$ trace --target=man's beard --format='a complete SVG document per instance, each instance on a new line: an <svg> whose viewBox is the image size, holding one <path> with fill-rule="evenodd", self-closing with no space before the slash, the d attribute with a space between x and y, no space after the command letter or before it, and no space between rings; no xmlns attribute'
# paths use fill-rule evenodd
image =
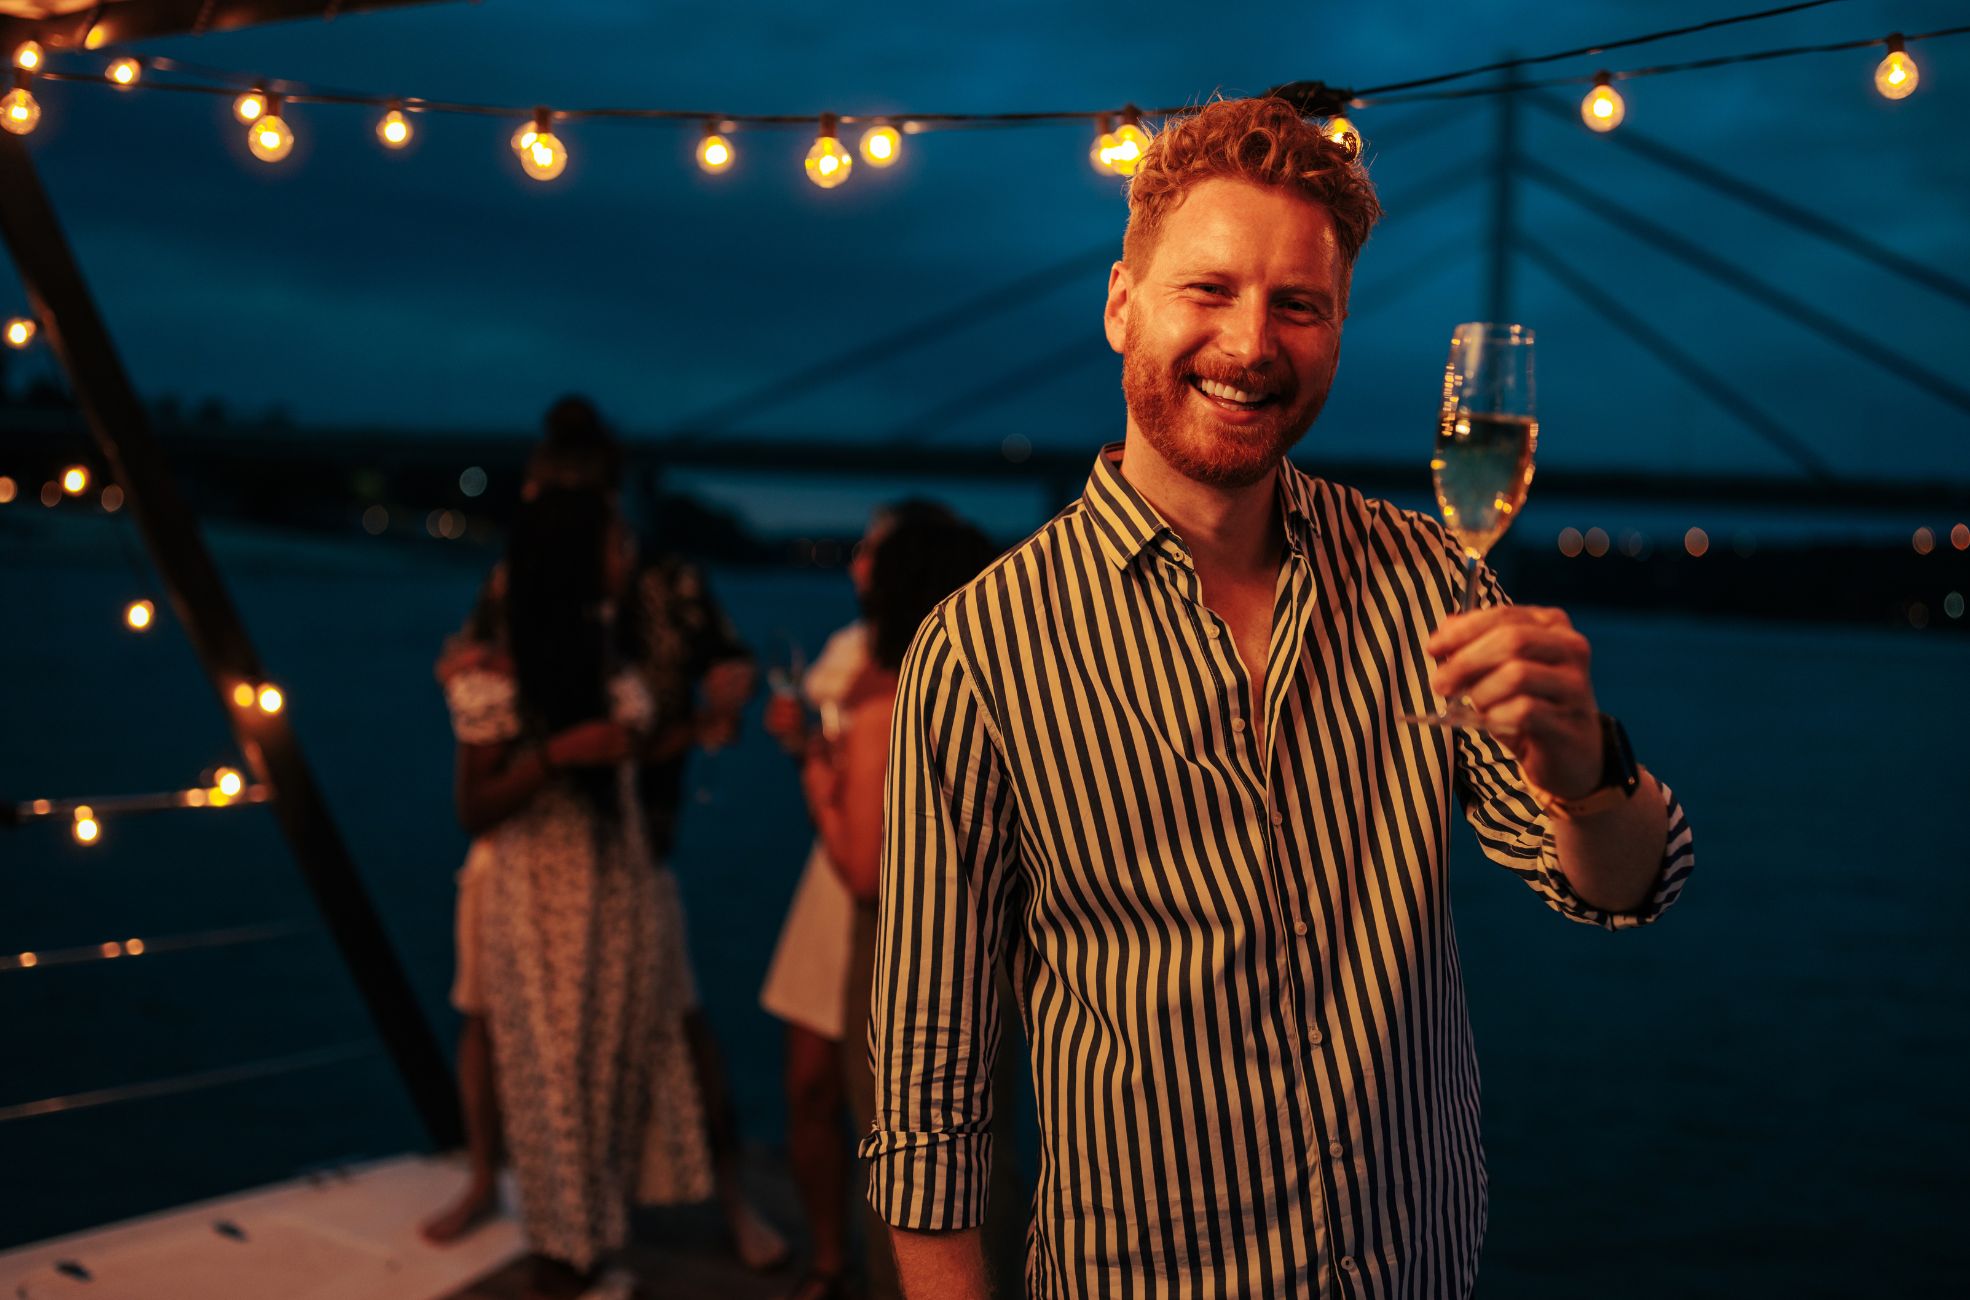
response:
<svg viewBox="0 0 1970 1300"><path fill-rule="evenodd" d="M1147 354L1133 320L1125 331L1123 388L1128 411L1150 445L1175 471L1196 482L1220 488L1244 488L1262 480L1311 426L1325 402L1327 385L1315 393L1302 393L1294 376L1276 376L1193 357L1181 358L1166 369ZM1204 397L1192 398L1191 376L1273 396L1255 420L1237 425L1214 418Z"/></svg>

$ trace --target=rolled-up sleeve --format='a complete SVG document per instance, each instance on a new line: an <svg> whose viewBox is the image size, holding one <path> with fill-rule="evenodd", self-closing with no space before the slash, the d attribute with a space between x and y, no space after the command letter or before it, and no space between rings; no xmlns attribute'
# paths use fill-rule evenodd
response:
<svg viewBox="0 0 1970 1300"><path fill-rule="evenodd" d="M982 1222L991 1168L992 1069L1000 1038L995 980L1014 837L1008 784L989 716L941 621L941 610L924 623L902 666L892 731L885 794L885 833L869 1048L875 1079L875 1118L858 1151L870 1164L868 1195L874 1210L896 1227L927 1231L967 1228Z"/></svg>
<svg viewBox="0 0 1970 1300"><path fill-rule="evenodd" d="M1552 828L1525 785L1517 765L1493 737L1466 729L1458 734L1458 792L1465 815L1487 857L1516 874L1553 909L1572 920L1609 929L1630 928L1651 923L1676 901L1694 866L1693 837L1684 810L1669 785L1656 778L1668 815L1668 828L1654 887L1642 907L1630 912L1614 912L1592 906L1575 892L1560 865Z"/></svg>

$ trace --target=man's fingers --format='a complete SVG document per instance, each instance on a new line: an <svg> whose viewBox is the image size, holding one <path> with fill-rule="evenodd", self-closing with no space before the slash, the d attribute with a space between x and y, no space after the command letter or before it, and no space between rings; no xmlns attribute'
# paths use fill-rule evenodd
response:
<svg viewBox="0 0 1970 1300"><path fill-rule="evenodd" d="M1546 664L1524 659L1516 659L1499 666L1468 685L1463 691L1475 708L1485 710L1521 695L1569 708L1579 707L1585 696L1584 681L1578 672L1569 667Z"/></svg>
<svg viewBox="0 0 1970 1300"><path fill-rule="evenodd" d="M1432 685L1440 694L1451 698L1468 690L1472 684L1502 665L1517 660L1572 667L1585 676L1591 653L1585 638L1570 629L1542 623L1516 622L1496 626L1442 661L1432 675Z"/></svg>
<svg viewBox="0 0 1970 1300"><path fill-rule="evenodd" d="M1551 628L1571 629L1571 621L1564 611L1556 608L1524 605L1500 605L1465 613L1450 615L1425 642L1425 649L1435 657L1442 659L1500 625L1519 624Z"/></svg>

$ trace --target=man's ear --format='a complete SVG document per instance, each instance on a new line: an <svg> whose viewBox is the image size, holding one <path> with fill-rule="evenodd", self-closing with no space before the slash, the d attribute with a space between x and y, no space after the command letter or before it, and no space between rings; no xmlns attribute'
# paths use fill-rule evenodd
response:
<svg viewBox="0 0 1970 1300"><path fill-rule="evenodd" d="M1111 267L1104 316L1104 327L1107 340L1112 350L1118 354L1123 353L1130 293L1132 289L1132 277L1125 263L1118 260Z"/></svg>

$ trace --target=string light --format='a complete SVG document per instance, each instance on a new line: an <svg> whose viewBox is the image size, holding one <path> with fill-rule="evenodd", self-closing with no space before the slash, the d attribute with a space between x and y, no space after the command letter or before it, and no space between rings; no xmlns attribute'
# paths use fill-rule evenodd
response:
<svg viewBox="0 0 1970 1300"><path fill-rule="evenodd" d="M239 95L234 102L233 109L235 118L242 124L250 124L258 120L266 112L268 101L265 89L257 87L253 90Z"/></svg>
<svg viewBox="0 0 1970 1300"><path fill-rule="evenodd" d="M1090 150L1089 156L1091 164L1097 172L1106 175L1118 175L1112 161L1112 155L1117 145L1113 127L1113 118L1102 114L1097 120L1095 141Z"/></svg>
<svg viewBox="0 0 1970 1300"><path fill-rule="evenodd" d="M411 141L413 128L400 106L393 105L379 121L376 130L378 138L385 147L394 150L403 148Z"/></svg>
<svg viewBox="0 0 1970 1300"><path fill-rule="evenodd" d="M1589 128L1599 133L1610 132L1620 125L1625 116L1625 101L1612 87L1610 73L1604 71L1597 74L1594 88L1582 101L1581 112L1583 120Z"/></svg>
<svg viewBox="0 0 1970 1300"><path fill-rule="evenodd" d="M0 475L0 504L8 504L15 500L18 492L18 483L10 476Z"/></svg>
<svg viewBox="0 0 1970 1300"><path fill-rule="evenodd" d="M1905 51L1903 35L1895 33L1888 38L1889 52L1876 67L1873 81L1880 94L1891 100L1904 99L1915 90L1919 82L1919 70L1913 60Z"/></svg>
<svg viewBox="0 0 1970 1300"><path fill-rule="evenodd" d="M32 132L38 124L41 116L40 106L29 89L30 75L26 70L17 70L14 75L14 88L0 98L0 127L13 134L24 136Z"/></svg>
<svg viewBox="0 0 1970 1300"><path fill-rule="evenodd" d="M76 465L65 469L61 482L62 490L71 496L78 496L87 489L89 482L89 472L85 466Z"/></svg>
<svg viewBox="0 0 1970 1300"><path fill-rule="evenodd" d="M124 495L122 489L113 483L104 487L100 496L100 502L103 509L106 513L115 513L121 509L124 501Z"/></svg>
<svg viewBox="0 0 1970 1300"><path fill-rule="evenodd" d="M894 164L900 156L901 135L895 127L886 123L871 128L862 135L859 145L861 155L872 167L886 168Z"/></svg>
<svg viewBox="0 0 1970 1300"><path fill-rule="evenodd" d="M824 189L834 188L846 180L852 169L854 159L840 143L836 135L836 115L829 113L820 116L818 134L805 159L805 170L810 181Z"/></svg>
<svg viewBox="0 0 1970 1300"><path fill-rule="evenodd" d="M148 630L154 622L155 608L153 602L147 599L140 599L130 603L125 609L125 621L128 627L135 631L142 632Z"/></svg>
<svg viewBox="0 0 1970 1300"><path fill-rule="evenodd" d="M108 66L107 73L108 79L120 89L127 89L137 84L141 77L142 65L138 58L126 56L116 59Z"/></svg>
<svg viewBox="0 0 1970 1300"><path fill-rule="evenodd" d="M248 147L255 157L270 164L281 162L290 154L294 143L293 133L281 116L281 96L271 94L265 98L263 113L248 127Z"/></svg>
<svg viewBox="0 0 1970 1300"><path fill-rule="evenodd" d="M1358 157L1362 151L1363 143L1361 135L1351 120L1344 115L1336 115L1328 120L1322 132L1331 141L1346 150L1350 157Z"/></svg>
<svg viewBox="0 0 1970 1300"><path fill-rule="evenodd" d="M551 131L551 113L545 107L536 109L532 123L515 136L515 147L526 175L535 180L545 182L558 178L565 169L568 159L566 148Z"/></svg>
<svg viewBox="0 0 1970 1300"><path fill-rule="evenodd" d="M278 688L270 684L262 684L257 694L258 707L264 714L271 715L278 714L284 706L284 696Z"/></svg>
<svg viewBox="0 0 1970 1300"><path fill-rule="evenodd" d="M243 790L245 785L243 776L237 770L222 766L215 772L214 788L229 798L237 797Z"/></svg>
<svg viewBox="0 0 1970 1300"><path fill-rule="evenodd" d="M718 129L720 124L716 121L707 121L696 152L698 166L707 173L718 174L727 171L735 160L735 151L731 143Z"/></svg>
<svg viewBox="0 0 1970 1300"><path fill-rule="evenodd" d="M36 322L23 316L8 319L4 328L4 337L7 345L17 350L24 349L30 344L38 329Z"/></svg>
<svg viewBox="0 0 1970 1300"><path fill-rule="evenodd" d="M93 809L87 805L78 805L73 812L72 834L77 843L87 845L96 843L100 839L101 827L94 815Z"/></svg>
<svg viewBox="0 0 1970 1300"><path fill-rule="evenodd" d="M41 70L45 57L43 47L35 40L28 40L16 47L12 59L12 65L17 69L28 72L35 72Z"/></svg>

